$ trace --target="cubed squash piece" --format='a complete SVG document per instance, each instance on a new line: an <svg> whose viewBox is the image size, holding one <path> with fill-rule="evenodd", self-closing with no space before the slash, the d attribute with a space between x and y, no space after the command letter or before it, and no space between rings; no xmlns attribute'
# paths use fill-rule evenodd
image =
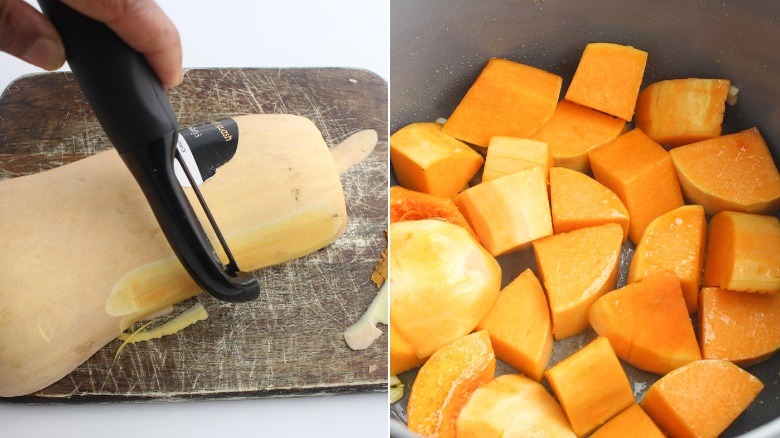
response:
<svg viewBox="0 0 780 438"><path fill-rule="evenodd" d="M649 224L637 246L631 261L628 276L628 283L640 281L653 273L669 270L675 273L680 282L689 314L698 310L698 296L704 257L706 234L706 220L703 207L696 205L687 205L663 214L655 219Z"/></svg>
<svg viewBox="0 0 780 438"><path fill-rule="evenodd" d="M557 234L537 241L533 243L537 268L546 291L551 312L553 334L555 339L563 339L577 334L589 327L588 310L597 299L615 287L621 251L622 229L619 224L610 223L601 225L579 229L563 234Z"/></svg>
<svg viewBox="0 0 780 438"><path fill-rule="evenodd" d="M719 287L730 290L746 292L780 293L780 222L777 217L725 211L714 215L708 224L708 233L702 285Z"/></svg>
<svg viewBox="0 0 780 438"><path fill-rule="evenodd" d="M725 210L774 215L780 207L780 175L766 143L757 128L751 128L737 133L725 135L675 148L670 151L682 189L683 195L688 202L702 205L709 216Z"/></svg>
<svg viewBox="0 0 780 438"><path fill-rule="evenodd" d="M635 125L655 141L668 148L687 144L721 135L726 100L730 87L730 81L723 79L710 79L688 78L686 79L672 79L653 83L640 92L637 100Z"/></svg>
<svg viewBox="0 0 780 438"><path fill-rule="evenodd" d="M634 404L613 418L593 433L589 438L624 438L628 437L635 438L666 438L663 433L643 410L638 404Z"/></svg>
<svg viewBox="0 0 780 438"><path fill-rule="evenodd" d="M676 173L669 153L640 130L633 129L609 144L593 152L589 155L594 177L615 193L622 201L630 214L629 237L634 243L638 243L647 225L657 217L684 204Z"/></svg>
<svg viewBox="0 0 780 438"><path fill-rule="evenodd" d="M544 437L559 438L576 438L561 407L540 383L518 374L506 374L500 376L483 386L475 390L461 411L456 424L458 438Z"/></svg>
<svg viewBox="0 0 780 438"><path fill-rule="evenodd" d="M471 332L492 307L501 287L501 269L497 261L463 228L447 222L431 219L392 223L389 228L389 254L390 322L419 358L426 358L439 348Z"/></svg>
<svg viewBox="0 0 780 438"><path fill-rule="evenodd" d="M490 138L494 136L528 137L535 132L551 117L559 97L562 81L561 77L537 68L500 58L494 58L489 61L444 125L443 131L448 134L461 140L484 147L488 147Z"/></svg>
<svg viewBox="0 0 780 438"><path fill-rule="evenodd" d="M780 349L780 294L769 295L738 292L712 287L706 287L701 290L699 317L699 338L703 359L724 359L743 367L750 366L769 358Z"/></svg>
<svg viewBox="0 0 780 438"><path fill-rule="evenodd" d="M462 190L485 162L481 155L462 142L442 132L442 125L431 122L409 124L390 136L390 155L394 171L400 185L409 189L439 196L450 197Z"/></svg>
<svg viewBox="0 0 780 438"><path fill-rule="evenodd" d="M546 178L553 161L546 142L526 138L499 136L495 136L490 139L482 178L483 182L530 167L541 165Z"/></svg>
<svg viewBox="0 0 780 438"><path fill-rule="evenodd" d="M630 284L603 296L590 307L589 314L590 323L598 335L608 338L618 357L640 369L659 374L664 374L686 364L701 358L696 336L686 306L679 280L672 272L662 271L650 275L638 283Z"/></svg>
<svg viewBox="0 0 780 438"><path fill-rule="evenodd" d="M451 198L437 196L411 190L398 186L392 186L389 190L389 197L390 223L413 220L432 219L437 219L446 221L462 227L468 231L476 239L476 235Z"/></svg>
<svg viewBox="0 0 780 438"><path fill-rule="evenodd" d="M591 43L586 46L565 97L566 99L623 119L628 121L632 119L647 60L647 53L632 47L610 43Z"/></svg>
<svg viewBox="0 0 780 438"><path fill-rule="evenodd" d="M551 355L553 346L552 330L547 301L541 285L532 270L527 269L516 278L501 291L493 307L486 317L478 325L476 330L487 330L497 358L503 361L536 381L541 381L543 374Z"/></svg>
<svg viewBox="0 0 780 438"><path fill-rule="evenodd" d="M629 225L629 214L622 202L612 191L594 179L580 172L560 167L553 167L550 171L550 188L551 210L554 233L559 234L581 228L614 222L619 224L623 230L623 240L627 240Z"/></svg>
<svg viewBox="0 0 780 438"><path fill-rule="evenodd" d="M555 166L565 167L582 172L588 172L590 168L588 153L612 141L624 132L626 123L623 119L617 118L585 106L580 105L564 99L558 103L552 116L533 136L533 138L546 142L549 146Z"/></svg>
<svg viewBox="0 0 780 438"><path fill-rule="evenodd" d="M434 436L442 438L455 437L456 421L461 410L475 389L493 379L495 368L495 357L487 332L480 331L458 339L438 349L421 368L414 381L407 406L407 415L408 426L411 431L424 436Z"/></svg>
<svg viewBox="0 0 780 438"><path fill-rule="evenodd" d="M395 326L391 324L389 328L389 351L390 375L396 375L420 366L424 362L425 358L419 358L408 343L395 328Z"/></svg>
<svg viewBox="0 0 780 438"><path fill-rule="evenodd" d="M729 426L748 406L764 386L760 380L730 362L721 360L700 360L679 368L664 376L651 386L645 394L640 405L656 424L664 431L671 436L683 438L693 437L700 438L715 438Z"/></svg>
<svg viewBox="0 0 780 438"><path fill-rule="evenodd" d="M518 171L508 175L478 184L462 192L455 197L454 201L478 236L480 241L491 254L496 256L512 252L527 246L535 240L552 234L552 225L546 180L541 165Z"/></svg>
<svg viewBox="0 0 780 438"><path fill-rule="evenodd" d="M627 377L607 338L599 337L546 371L545 376L568 418L573 430L579 438L585 436L636 402Z"/></svg>

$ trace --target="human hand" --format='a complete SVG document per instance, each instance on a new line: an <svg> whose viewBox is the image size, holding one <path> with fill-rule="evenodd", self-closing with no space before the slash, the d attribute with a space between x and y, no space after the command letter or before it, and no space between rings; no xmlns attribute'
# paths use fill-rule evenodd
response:
<svg viewBox="0 0 780 438"><path fill-rule="evenodd" d="M61 0L66 4L78 11L94 19L105 23L122 39L136 50L145 55L150 65L166 88L176 87L183 79L181 41L176 27L153 0ZM30 5L22 0L0 0L0 50L47 70L55 70L65 63L65 52L62 41L56 30L48 19Z"/></svg>

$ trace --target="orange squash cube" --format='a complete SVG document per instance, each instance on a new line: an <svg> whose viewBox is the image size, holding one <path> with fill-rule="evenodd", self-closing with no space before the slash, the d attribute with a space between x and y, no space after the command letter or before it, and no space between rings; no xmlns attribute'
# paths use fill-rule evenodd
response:
<svg viewBox="0 0 780 438"><path fill-rule="evenodd" d="M726 100L730 87L730 80L688 78L665 80L651 84L639 93L636 106L635 125L655 141L668 148L687 144L721 135Z"/></svg>
<svg viewBox="0 0 780 438"><path fill-rule="evenodd" d="M619 137L613 142L598 149L589 155L593 173L596 179L615 193L622 201L630 214L629 237L634 243L638 243L647 225L657 217L684 204L676 173L669 153L640 130L634 129Z"/></svg>
<svg viewBox="0 0 780 438"><path fill-rule="evenodd" d="M730 290L745 292L780 293L780 222L777 217L725 211L714 215L708 224L708 235L702 285L719 287Z"/></svg>
<svg viewBox="0 0 780 438"><path fill-rule="evenodd" d="M550 188L551 210L554 233L559 234L581 228L614 222L619 224L623 230L623 241L627 240L629 225L629 214L622 202L612 191L594 179L580 172L560 167L553 167L550 171Z"/></svg>
<svg viewBox="0 0 780 438"><path fill-rule="evenodd" d="M645 394L640 405L656 424L664 431L671 436L683 438L715 438L722 432L743 412L762 389L763 385L760 380L728 361L716 360L700 360L679 368L664 376L651 386Z"/></svg>
<svg viewBox="0 0 780 438"><path fill-rule="evenodd" d="M709 216L725 210L774 215L780 207L780 175L764 139L755 127L738 133L726 135L674 148L670 152L685 199L692 203L702 205Z"/></svg>
<svg viewBox="0 0 780 438"><path fill-rule="evenodd" d="M552 234L552 225L546 180L541 165L518 171L505 176L481 183L462 192L455 197L454 201L478 236L480 241L491 254L496 256L512 252L528 246L532 241Z"/></svg>
<svg viewBox="0 0 780 438"><path fill-rule="evenodd" d="M513 437L539 437L572 438L576 437L569 424L561 407L542 385L524 376L516 374L505 374L475 390L459 415L456 426L458 438Z"/></svg>
<svg viewBox="0 0 780 438"><path fill-rule="evenodd" d="M630 284L603 296L590 307L589 320L596 333L609 339L618 357L640 369L659 374L664 374L688 363L701 359L700 350L677 277L670 271L662 271L650 275L639 283Z"/></svg>
<svg viewBox="0 0 780 438"><path fill-rule="evenodd" d="M547 178L552 161L547 143L541 141L524 138L500 136L495 136L490 139L482 177L483 182L530 167L541 165Z"/></svg>
<svg viewBox="0 0 780 438"><path fill-rule="evenodd" d="M712 287L706 287L701 290L699 317L699 340L703 358L728 360L742 367L750 366L769 358L780 349L780 294L769 295L738 292Z"/></svg>
<svg viewBox="0 0 780 438"><path fill-rule="evenodd" d="M647 53L629 46L607 43L591 43L586 46L565 97L566 99L623 119L628 121L632 119L647 60Z"/></svg>
<svg viewBox="0 0 780 438"><path fill-rule="evenodd" d="M543 374L551 355L553 346L552 330L547 301L541 285L532 270L527 269L501 291L493 307L487 315L477 326L477 330L487 330L497 358L537 381L541 381Z"/></svg>
<svg viewBox="0 0 780 438"><path fill-rule="evenodd" d="M451 197L463 189L484 163L482 156L467 145L442 132L442 125L432 122L410 124L396 131L390 138L390 156L395 174L401 186L409 189L438 196Z"/></svg>
<svg viewBox="0 0 780 438"><path fill-rule="evenodd" d="M558 103L552 117L531 137L548 143L555 166L568 168L582 172L588 172L590 168L588 153L612 141L624 132L626 123L623 119L617 118L585 106L580 105L564 99Z"/></svg>
<svg viewBox="0 0 780 438"><path fill-rule="evenodd" d="M537 68L500 58L492 58L487 64L444 125L443 131L447 134L464 141L484 147L488 147L491 136L528 137L538 130L552 115L560 94L562 82L561 77Z"/></svg>
<svg viewBox="0 0 780 438"><path fill-rule="evenodd" d="M579 438L587 435L636 402L629 381L607 338L598 337L580 350L550 368L545 375L556 397L561 404L574 432Z"/></svg>
<svg viewBox="0 0 780 438"><path fill-rule="evenodd" d="M689 314L698 310L698 297L705 250L706 232L706 220L703 207L696 205L687 205L663 214L652 221L646 229L634 252L628 274L628 283L634 283L643 279L654 273L669 270L675 273L680 282Z"/></svg>
<svg viewBox="0 0 780 438"><path fill-rule="evenodd" d="M481 331L458 339L437 350L420 369L412 387L407 408L409 430L424 436L434 436L442 438L455 437L456 421L461 410L471 395L479 386L492 380L495 370L495 358L487 332Z"/></svg>
<svg viewBox="0 0 780 438"><path fill-rule="evenodd" d="M418 357L408 343L395 328L395 326L391 324L389 328L389 349L390 375L396 375L417 367L424 363L425 359Z"/></svg>
<svg viewBox="0 0 780 438"><path fill-rule="evenodd" d="M613 222L601 225L579 229L567 233L554 235L537 241L533 243L537 267L548 297L552 321L553 338L560 340L577 334L589 327L588 310L597 299L615 287L622 243L622 228Z"/></svg>
<svg viewBox="0 0 780 438"><path fill-rule="evenodd" d="M624 438L628 437L635 438L665 438L666 436L642 409L638 404L634 404L613 418L593 433L589 438Z"/></svg>

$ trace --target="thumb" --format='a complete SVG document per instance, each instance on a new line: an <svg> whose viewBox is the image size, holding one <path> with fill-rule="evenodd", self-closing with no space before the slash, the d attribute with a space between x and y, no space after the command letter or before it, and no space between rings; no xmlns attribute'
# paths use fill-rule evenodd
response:
<svg viewBox="0 0 780 438"><path fill-rule="evenodd" d="M55 70L65 63L65 52L63 44L56 30L48 19L29 4L21 0L0 0L0 50L10 54L32 64L47 70Z"/></svg>

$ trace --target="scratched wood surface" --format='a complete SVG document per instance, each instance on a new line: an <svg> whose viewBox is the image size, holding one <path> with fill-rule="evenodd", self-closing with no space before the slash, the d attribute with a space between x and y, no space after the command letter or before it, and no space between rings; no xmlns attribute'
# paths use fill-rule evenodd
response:
<svg viewBox="0 0 780 438"><path fill-rule="evenodd" d="M62 380L33 395L9 400L24 403L270 397L386 390L387 362L387 330L368 350L351 351L343 341L343 331L365 311L378 290L369 277L386 243L387 211L387 83L375 74L359 69L330 68L318 69L188 69L183 84L168 93L181 127L243 114L284 113L306 116L318 126L328 146L333 146L360 129L376 129L380 143L369 158L342 176L349 218L346 234L330 247L292 262L258 271L262 290L269 292L253 303L239 305L222 303L205 294L193 299L203 302L211 317L177 334L158 340L127 346L115 362L114 355L120 343L114 340ZM0 97L0 178L11 178L60 166L111 147L70 73L47 73L17 78Z"/></svg>

